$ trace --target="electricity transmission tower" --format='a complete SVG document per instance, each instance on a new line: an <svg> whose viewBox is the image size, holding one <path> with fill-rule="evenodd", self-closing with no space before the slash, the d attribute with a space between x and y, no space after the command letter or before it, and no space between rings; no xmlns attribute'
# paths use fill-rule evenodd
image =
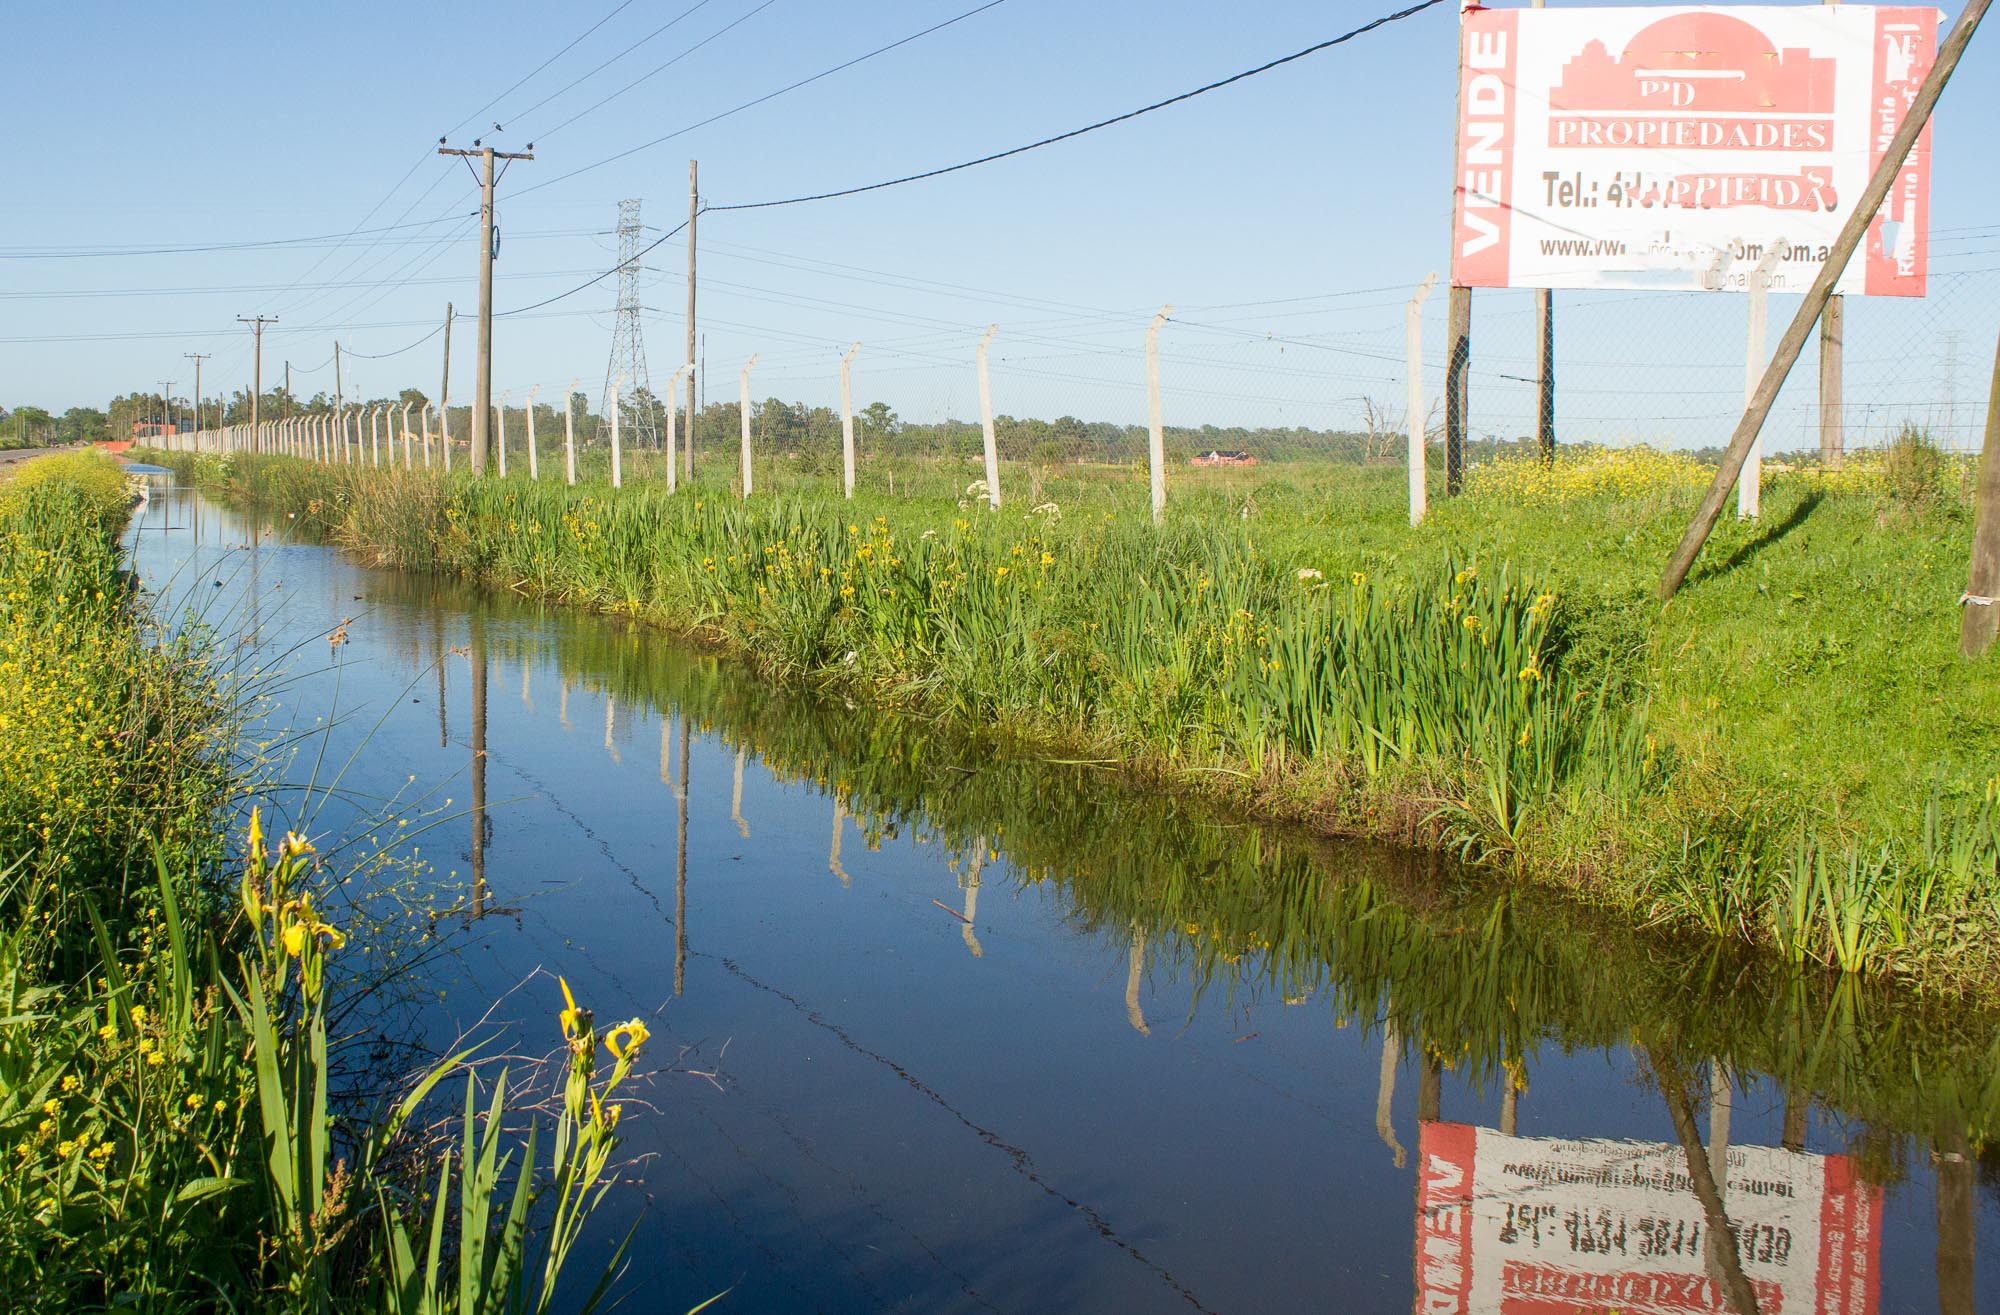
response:
<svg viewBox="0 0 2000 1315"><path fill-rule="evenodd" d="M609 416L613 386L619 387L620 426L630 433L633 445L657 448L660 444L657 408L650 389L642 334L640 288L641 198L630 198L619 202L619 277L615 327L599 414Z"/></svg>

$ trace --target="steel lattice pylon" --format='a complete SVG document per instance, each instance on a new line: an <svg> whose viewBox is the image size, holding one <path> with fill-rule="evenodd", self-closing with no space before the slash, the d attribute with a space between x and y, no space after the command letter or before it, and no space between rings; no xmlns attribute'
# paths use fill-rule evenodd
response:
<svg viewBox="0 0 2000 1315"><path fill-rule="evenodd" d="M640 287L641 199L633 197L619 202L619 289L613 338L600 405L600 414L609 417L612 388L622 376L625 381L620 390L620 425L626 440L635 446L658 447L661 441L657 401L651 393L642 335Z"/></svg>

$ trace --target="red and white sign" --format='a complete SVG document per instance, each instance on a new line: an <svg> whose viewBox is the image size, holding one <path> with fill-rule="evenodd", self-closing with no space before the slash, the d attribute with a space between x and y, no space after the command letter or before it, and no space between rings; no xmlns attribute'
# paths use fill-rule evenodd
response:
<svg viewBox="0 0 2000 1315"><path fill-rule="evenodd" d="M1691 1187L1684 1153L1678 1146L1605 1140L1514 1137L1469 1125L1426 1121L1420 1129L1416 1309L1426 1315L1722 1315L1732 1309L1710 1261L1710 1220ZM1879 1307L1881 1189L1856 1181L1849 1159L1757 1146L1729 1147L1723 1205L1742 1267L1763 1315L1874 1315Z"/></svg>
<svg viewBox="0 0 2000 1315"><path fill-rule="evenodd" d="M1459 138L1452 277L1459 286L1743 290L1765 249L1783 244L1770 287L1802 292L1817 274L1934 59L1942 14L1933 9L1846 4L1837 6L1469 9L1463 14ZM1930 131L1928 124L1835 290L1849 294L1922 296L1926 289Z"/></svg>

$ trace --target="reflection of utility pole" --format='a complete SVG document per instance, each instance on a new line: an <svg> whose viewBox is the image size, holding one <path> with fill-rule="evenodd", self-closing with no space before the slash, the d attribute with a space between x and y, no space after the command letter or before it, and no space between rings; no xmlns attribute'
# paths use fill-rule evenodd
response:
<svg viewBox="0 0 2000 1315"><path fill-rule="evenodd" d="M686 890L690 780L689 773L690 717L684 708L680 716L679 776L675 921L676 933L674 995L679 998L683 991L687 950L686 919Z"/></svg>
<svg viewBox="0 0 2000 1315"><path fill-rule="evenodd" d="M1394 1167L1399 1170L1405 1167L1407 1158L1405 1149L1395 1136L1392 1118L1392 1107L1397 1070L1402 1048L1399 1028L1393 1016L1393 1000L1388 1000L1387 1007L1391 1016L1385 1019L1378 1083L1375 1123L1378 1136L1392 1152Z"/></svg>
<svg viewBox="0 0 2000 1315"><path fill-rule="evenodd" d="M1809 1102L1794 1080L1784 1083L1784 1106L1782 1140L1781 1144L1785 1150L1796 1152L1803 1151L1806 1136Z"/></svg>
<svg viewBox="0 0 2000 1315"><path fill-rule="evenodd" d="M1502 1134L1510 1137L1516 1135L1518 1123L1518 1100L1521 1088L1516 1084L1514 1075L1503 1070L1502 1076L1503 1088L1500 1115L1500 1130Z"/></svg>
<svg viewBox="0 0 2000 1315"><path fill-rule="evenodd" d="M1973 1164L1963 1134L1953 1130L1934 1143L1936 1190L1936 1274L1940 1315L1970 1315L1974 1310L1974 1250L1976 1231Z"/></svg>
<svg viewBox="0 0 2000 1315"><path fill-rule="evenodd" d="M604 739L604 748L615 764L622 765L622 759L613 737L613 721L615 710L615 694L607 692L606 699Z"/></svg>
<svg viewBox="0 0 2000 1315"><path fill-rule="evenodd" d="M847 815L843 799L836 793L834 800L834 808L829 858L829 870L837 876L844 888L851 886L851 879L841 863L841 844Z"/></svg>
<svg viewBox="0 0 2000 1315"><path fill-rule="evenodd" d="M1733 1085L1727 1063L1716 1058L1710 1064L1709 1164L1721 1197L1727 1203L1727 1158L1733 1102Z"/></svg>
<svg viewBox="0 0 2000 1315"><path fill-rule="evenodd" d="M743 788L743 778L746 755L746 751L739 745L735 755L731 810L731 817L736 824L743 838L748 839L750 835L750 828L741 811Z"/></svg>
<svg viewBox="0 0 2000 1315"><path fill-rule="evenodd" d="M485 878L487 679L487 656L483 618L476 610L471 617L470 643L472 698L471 774L472 796L472 845L471 856L473 885L471 915L475 919L484 916L487 894Z"/></svg>
<svg viewBox="0 0 2000 1315"><path fill-rule="evenodd" d="M434 628L434 648L438 685L438 716L440 732L440 748L448 748L447 693L443 612L441 606L433 612Z"/></svg>

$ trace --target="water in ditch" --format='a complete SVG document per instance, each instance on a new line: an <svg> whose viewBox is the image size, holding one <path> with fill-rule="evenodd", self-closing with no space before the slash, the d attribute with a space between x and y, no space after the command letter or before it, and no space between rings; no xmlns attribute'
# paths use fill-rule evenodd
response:
<svg viewBox="0 0 2000 1315"><path fill-rule="evenodd" d="M400 833L428 866L418 893L448 911L433 934L357 948L372 972L392 952L416 955L349 1052L385 1072L468 1031L497 1054L553 1051L561 974L600 1020L647 1019L653 1075L625 1109L627 1176L597 1217L588 1265L629 1228L628 1309L679 1312L723 1291L722 1310L1658 1312L1964 1312L2000 1310L2000 1159L1978 1151L2000 1119L2000 1062L1992 1019L1817 975L1787 975L1707 945L1647 934L1419 857L1259 827L1131 789L1099 765L1043 763L923 722L775 689L728 662L619 621L366 567L186 492L159 491L133 524L134 565L165 616L200 615L264 699L251 735L283 766L276 806L323 841Z"/></svg>

